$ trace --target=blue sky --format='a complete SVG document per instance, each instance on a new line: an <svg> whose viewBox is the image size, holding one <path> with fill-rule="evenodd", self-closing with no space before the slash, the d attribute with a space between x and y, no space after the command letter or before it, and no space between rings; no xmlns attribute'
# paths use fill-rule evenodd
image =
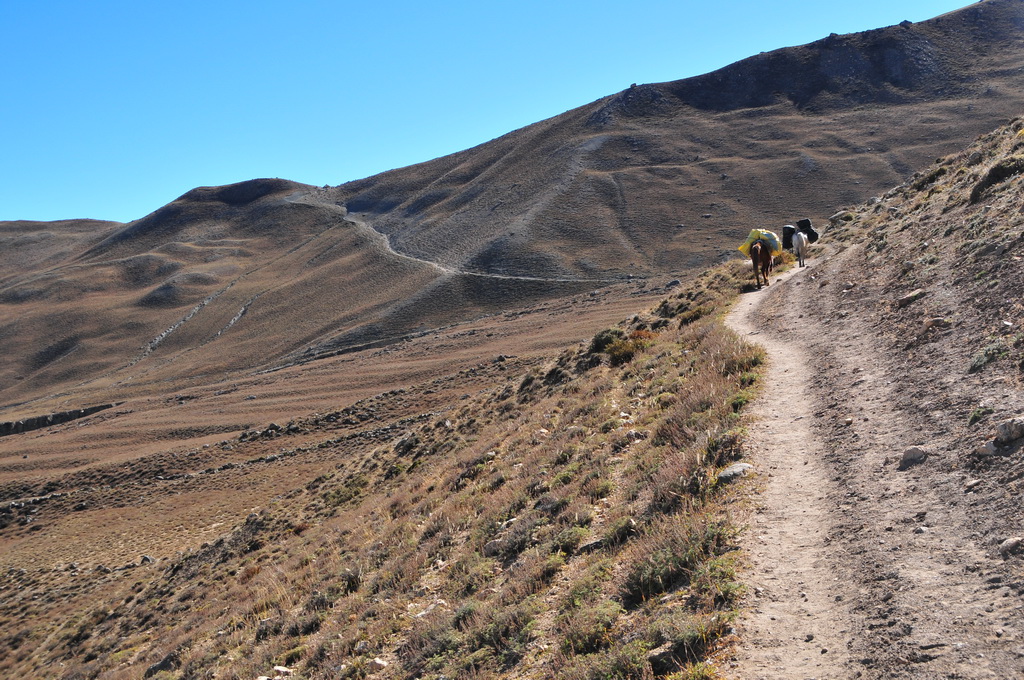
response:
<svg viewBox="0 0 1024 680"><path fill-rule="evenodd" d="M930 18L972 3L962 0L862 0L852 3L817 0L743 0L517 1L297 0L290 2L219 0L161 2L0 0L0 220L90 218L126 221L140 218L196 186L221 185L259 177L279 177L316 185L336 184L457 152L640 83L663 82L705 73L759 52L811 42L832 33L848 33Z"/></svg>

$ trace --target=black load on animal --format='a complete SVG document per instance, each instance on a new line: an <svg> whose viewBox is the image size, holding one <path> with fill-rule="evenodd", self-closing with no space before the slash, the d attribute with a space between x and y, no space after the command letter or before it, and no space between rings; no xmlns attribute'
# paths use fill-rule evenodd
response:
<svg viewBox="0 0 1024 680"><path fill-rule="evenodd" d="M797 222L797 228L808 236L809 243L814 243L819 239L819 235L813 227L809 219L804 218Z"/></svg>
<svg viewBox="0 0 1024 680"><path fill-rule="evenodd" d="M785 225L783 228L783 248L789 250L793 248L792 238L796 231L795 227L791 225Z"/></svg>

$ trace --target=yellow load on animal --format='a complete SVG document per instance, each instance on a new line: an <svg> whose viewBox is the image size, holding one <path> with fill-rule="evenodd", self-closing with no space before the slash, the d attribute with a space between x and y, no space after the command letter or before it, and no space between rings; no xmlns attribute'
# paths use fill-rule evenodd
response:
<svg viewBox="0 0 1024 680"><path fill-rule="evenodd" d="M777 256L782 254L781 242L778 236L773 232L769 230L754 228L750 233L747 239L738 249L746 256L750 257L750 248L753 243L760 239L765 241L769 246L772 256Z"/></svg>

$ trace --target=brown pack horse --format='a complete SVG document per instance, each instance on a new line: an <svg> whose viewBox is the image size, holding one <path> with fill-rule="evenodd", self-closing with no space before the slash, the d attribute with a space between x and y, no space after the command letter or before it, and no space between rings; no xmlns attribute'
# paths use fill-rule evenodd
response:
<svg viewBox="0 0 1024 680"><path fill-rule="evenodd" d="M761 239L757 239L751 246L749 251L755 276L756 283L759 290L762 286L761 281L763 275L765 287L769 285L768 279L773 267L773 258L769 244Z"/></svg>

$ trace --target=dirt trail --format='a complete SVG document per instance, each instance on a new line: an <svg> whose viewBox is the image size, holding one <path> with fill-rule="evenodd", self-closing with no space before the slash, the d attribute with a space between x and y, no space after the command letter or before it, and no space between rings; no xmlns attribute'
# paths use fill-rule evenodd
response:
<svg viewBox="0 0 1024 680"><path fill-rule="evenodd" d="M751 455L760 488L754 495L742 546L750 560L745 580L750 588L731 675L739 680L770 678L1024 678L1024 612L1017 581L994 546L985 543L978 528L985 520L985 499L1007 491L963 468L951 429L962 415L943 406L958 387L915 370L900 347L887 345L874 311L885 304L886 292L864 270L859 247L833 253L819 246L817 259L777 277L769 288L743 295L726 322L743 337L766 348L770 364L763 395L752 406ZM913 446L929 450L927 461L910 467L899 466L902 453Z"/></svg>
<svg viewBox="0 0 1024 680"><path fill-rule="evenodd" d="M747 340L764 346L770 361L769 383L750 411L755 421L748 441L763 489L753 500L755 505L742 541L750 562L746 580L751 593L748 614L742 622L733 675L737 678L845 678L850 628L838 574L829 560L830 500L832 483L822 453L823 443L813 435L809 409L789 407L812 403L806 368L809 358L802 349L791 347L775 335L761 330L753 314L772 287L744 295L726 319L729 326ZM806 276L809 268L773 279L775 287L794 275Z"/></svg>

